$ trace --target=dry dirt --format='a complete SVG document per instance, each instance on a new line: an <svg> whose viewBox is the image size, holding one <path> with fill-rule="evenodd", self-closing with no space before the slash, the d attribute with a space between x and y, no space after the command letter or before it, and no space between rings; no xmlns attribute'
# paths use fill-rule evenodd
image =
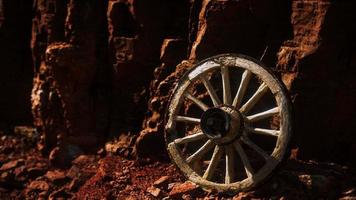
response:
<svg viewBox="0 0 356 200"><path fill-rule="evenodd" d="M0 142L0 199L317 199L334 199L338 198L347 199L356 198L356 175L355 170L332 163L319 163L312 161L297 160L297 150L293 150L291 156L275 173L272 177L254 191L238 194L231 196L220 194L213 191L209 192L204 191L192 183L188 182L169 161L139 160L127 159L101 150L96 155L82 155L73 160L70 166L62 169L54 168L48 159L42 157L36 146L36 141L32 140L25 134L13 133L9 134L1 133Z"/></svg>

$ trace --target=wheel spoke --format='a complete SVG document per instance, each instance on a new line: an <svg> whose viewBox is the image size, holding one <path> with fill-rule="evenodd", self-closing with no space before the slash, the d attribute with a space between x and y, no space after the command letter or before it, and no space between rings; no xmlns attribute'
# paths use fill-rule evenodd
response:
<svg viewBox="0 0 356 200"><path fill-rule="evenodd" d="M190 163L191 163L202 158L202 156L204 156L208 151L212 149L215 145L211 140L209 140L193 154L186 159L187 162Z"/></svg>
<svg viewBox="0 0 356 200"><path fill-rule="evenodd" d="M225 157L226 162L225 177L225 184L229 184L233 182L235 176L234 171L235 173L234 158L234 152L233 147L229 145L225 147L226 159Z"/></svg>
<svg viewBox="0 0 356 200"><path fill-rule="evenodd" d="M206 111L206 110L210 108L204 103L200 100L198 99L188 92L185 92L184 96L193 102L204 111Z"/></svg>
<svg viewBox="0 0 356 200"><path fill-rule="evenodd" d="M227 66L222 66L221 68L221 72L223 88L223 98L224 104L229 105L231 105L231 92L230 83L229 70Z"/></svg>
<svg viewBox="0 0 356 200"><path fill-rule="evenodd" d="M254 171L250 163L250 161L249 161L245 152L238 141L235 141L234 144L234 146L238 153L243 163L247 177L249 178L253 176Z"/></svg>
<svg viewBox="0 0 356 200"><path fill-rule="evenodd" d="M249 71L247 70L246 69L242 75L241 81L237 92L232 105L234 107L239 108L242 100L244 96L246 90L248 86L250 80L252 76L252 73Z"/></svg>
<svg viewBox="0 0 356 200"><path fill-rule="evenodd" d="M177 116L176 119L176 121L190 123L198 124L200 123L200 119L198 118L189 117L185 116Z"/></svg>
<svg viewBox="0 0 356 200"><path fill-rule="evenodd" d="M245 129L249 132L260 134L272 136L276 136L278 137L280 133L280 131L278 130L269 129L257 128L246 126Z"/></svg>
<svg viewBox="0 0 356 200"><path fill-rule="evenodd" d="M224 150L217 145L216 145L211 159L209 163L208 167L205 172L203 176L203 178L207 180L211 180L212 177L218 165L222 155L223 151Z"/></svg>
<svg viewBox="0 0 356 200"><path fill-rule="evenodd" d="M241 140L246 144L253 149L258 153L266 160L268 160L270 157L266 152L253 142L246 136L244 137L242 137Z"/></svg>
<svg viewBox="0 0 356 200"><path fill-rule="evenodd" d="M272 116L278 113L279 113L279 109L280 108L276 107L274 108L273 108L269 110L259 113L252 115L246 117L249 122L255 122Z"/></svg>
<svg viewBox="0 0 356 200"><path fill-rule="evenodd" d="M253 107L267 91L268 89L267 85L264 83L263 82L260 86L250 99L241 107L240 112L243 113L248 113Z"/></svg>
<svg viewBox="0 0 356 200"><path fill-rule="evenodd" d="M209 80L203 75L201 76L200 77L200 78L208 92L211 99L212 99L214 106L220 105L221 103L221 102L215 91L212 86Z"/></svg>
<svg viewBox="0 0 356 200"><path fill-rule="evenodd" d="M198 133L186 136L182 138L175 139L174 142L174 143L179 144L184 144L195 141L203 139L206 137L204 133L202 132L200 132Z"/></svg>

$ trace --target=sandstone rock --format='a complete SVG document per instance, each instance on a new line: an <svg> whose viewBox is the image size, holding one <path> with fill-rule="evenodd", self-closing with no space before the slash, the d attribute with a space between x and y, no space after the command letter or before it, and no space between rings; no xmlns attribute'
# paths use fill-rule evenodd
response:
<svg viewBox="0 0 356 200"><path fill-rule="evenodd" d="M158 197L160 194L161 190L160 189L153 186L152 186L148 188L147 191L148 192L154 196L154 197Z"/></svg>
<svg viewBox="0 0 356 200"><path fill-rule="evenodd" d="M0 183L1 185L8 184L13 180L13 174L9 172L2 172L0 176Z"/></svg>
<svg viewBox="0 0 356 200"><path fill-rule="evenodd" d="M127 157L131 152L132 146L134 143L135 139L136 138L129 135L123 134L125 135L121 135L115 140L111 140L105 143L105 151L111 153L118 155L121 155Z"/></svg>
<svg viewBox="0 0 356 200"><path fill-rule="evenodd" d="M14 129L14 133L20 135L20 136L24 136L26 138L30 141L33 142L39 139L39 135L37 131L34 127L22 126L16 126Z"/></svg>
<svg viewBox="0 0 356 200"><path fill-rule="evenodd" d="M56 185L61 185L65 183L66 181L67 183L67 178L64 172L63 171L55 170L53 171L48 171L44 176Z"/></svg>
<svg viewBox="0 0 356 200"><path fill-rule="evenodd" d="M114 88L113 101L121 103L113 105L113 123L110 131L114 135L131 133L130 137L136 138L136 135L141 131L142 121L145 116L141 115L147 111L147 100L149 93L148 88L152 78L155 68L160 65L160 49L165 38L177 38L172 40L171 44L176 43L176 47L183 49L183 52L163 59L180 59L182 54L186 54L184 43L181 38L184 38L188 31L184 28L188 18L188 1L174 1L168 2L160 0L149 1L117 1L110 2L108 11L110 59L113 67L113 86ZM175 66L168 66L165 71L173 71ZM172 48L175 45L167 45ZM125 150L124 154L128 153Z"/></svg>
<svg viewBox="0 0 356 200"><path fill-rule="evenodd" d="M93 162L95 158L92 156L85 155L81 155L79 156L72 161L72 162L73 165L77 165L81 166L88 163Z"/></svg>
<svg viewBox="0 0 356 200"><path fill-rule="evenodd" d="M350 124L355 115L345 107L354 107L355 96L350 94L347 89L344 89L341 82L351 85L355 85L354 78L349 74L354 73L354 68L350 67L354 65L355 58L354 53L343 53L347 51L355 52L354 48L350 48L350 41L354 41L351 33L355 32L356 27L348 25L353 21L354 15L345 16L345 13L351 13L351 2L317 1L311 1L293 0L291 7L291 24L293 27L293 37L283 43L278 53L277 68L282 71L282 79L293 96L294 100L296 131L295 146L299 147L299 158L304 159L317 158L327 160L333 159L342 161L344 159L351 161L350 157L352 153L344 153L353 151L351 140L354 126L345 126L345 124ZM339 115L339 110L344 110L342 120L338 120L338 117L329 117ZM331 107L335 108L333 110L325 109ZM348 60L351 62L344 62L340 60ZM303 140L307 135L309 140ZM317 140L319 145L315 146ZM349 105L342 108L345 104ZM323 137L322 141L318 140ZM346 34L348 31L350 35Z"/></svg>
<svg viewBox="0 0 356 200"><path fill-rule="evenodd" d="M165 187L168 185L168 182L170 178L169 176L163 176L161 177L153 183L153 186L160 188Z"/></svg>
<svg viewBox="0 0 356 200"><path fill-rule="evenodd" d="M20 165L23 165L24 164L24 160L23 159L20 159L16 160L10 161L6 163L1 166L0 171L4 171L12 169Z"/></svg>
<svg viewBox="0 0 356 200"><path fill-rule="evenodd" d="M233 197L233 200L247 200L252 198L250 197L249 196L249 195L245 193L241 192L239 193Z"/></svg>
<svg viewBox="0 0 356 200"><path fill-rule="evenodd" d="M169 196L172 198L178 198L182 196L184 194L193 194L197 191L198 187L198 186L193 183L189 182L184 182L186 183L178 184L174 185L172 189L169 193Z"/></svg>
<svg viewBox="0 0 356 200"><path fill-rule="evenodd" d="M44 153L48 153L55 147L64 143L71 143L85 150L89 151L98 144L98 135L102 136L108 125L108 114L106 98L107 92L106 83L109 79L105 69L107 67L106 34L106 17L105 13L107 2L88 2L83 7L80 0L73 1L43 4L36 1L36 9L39 14L34 21L34 30L33 49L35 56L35 65L36 73L32 95L32 109L34 117L34 122L41 135L42 146ZM52 5L47 7L42 5Z"/></svg>
<svg viewBox="0 0 356 200"><path fill-rule="evenodd" d="M161 150L165 148L164 138L163 134L164 130L163 117L160 113L164 113L173 87L177 82L180 76L181 77L193 64L187 61L183 61L177 65L175 72L171 74L158 84L157 88L151 90L152 94L151 93L152 98L151 102L156 102L158 101L160 105L151 107L149 104L150 114L145 121L145 129L142 130L139 136L136 141L134 152L138 157L148 157L152 156L159 157L166 152ZM149 126L151 120L155 122L153 127ZM158 99L153 101L154 98Z"/></svg>
<svg viewBox="0 0 356 200"><path fill-rule="evenodd" d="M47 182L43 181L42 181L34 180L36 181L32 181L27 188L29 190L35 190L44 191L48 191L50 187L49 186Z"/></svg>
<svg viewBox="0 0 356 200"><path fill-rule="evenodd" d="M182 183L175 182L173 183L169 183L167 187L168 190L170 190L176 185L180 184Z"/></svg>

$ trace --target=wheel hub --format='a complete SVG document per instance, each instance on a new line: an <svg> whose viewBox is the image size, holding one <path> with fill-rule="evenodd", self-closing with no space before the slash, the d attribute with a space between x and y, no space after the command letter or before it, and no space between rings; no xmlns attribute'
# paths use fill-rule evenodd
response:
<svg viewBox="0 0 356 200"><path fill-rule="evenodd" d="M225 106L217 108L211 108L207 110L202 114L201 119L201 128L203 132L208 138L212 139L215 143L220 144L229 143L233 141L241 136L241 132L242 118L240 112L232 108Z"/></svg>

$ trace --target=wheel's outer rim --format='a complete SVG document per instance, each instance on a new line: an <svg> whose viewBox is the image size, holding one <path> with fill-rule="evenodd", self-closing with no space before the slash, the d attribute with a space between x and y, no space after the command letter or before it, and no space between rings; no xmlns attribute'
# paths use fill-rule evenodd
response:
<svg viewBox="0 0 356 200"><path fill-rule="evenodd" d="M165 116L165 136L168 152L171 159L189 180L203 187L203 189L214 190L229 192L236 192L249 190L265 180L283 159L287 151L292 131L292 106L284 86L280 80L272 73L259 61L246 55L238 54L221 54L204 60L198 63L185 73L176 86L173 91L168 106L169 106ZM194 80L202 73L194 73L194 72L205 68L201 65L208 62L215 62L217 65L213 67L206 67L210 70L220 68L220 64L216 61L222 59L228 62L227 65L249 70L266 84L275 97L277 104L280 109L280 116L281 120L280 125L280 136L278 136L275 147L271 155L276 160L267 162L258 172L251 177L238 182L228 184L212 182L204 179L195 172L184 159L181 155L179 150L176 145L168 144L172 142L169 138L168 135L177 135L175 131L174 116L175 110L179 110L180 99L188 86Z"/></svg>

